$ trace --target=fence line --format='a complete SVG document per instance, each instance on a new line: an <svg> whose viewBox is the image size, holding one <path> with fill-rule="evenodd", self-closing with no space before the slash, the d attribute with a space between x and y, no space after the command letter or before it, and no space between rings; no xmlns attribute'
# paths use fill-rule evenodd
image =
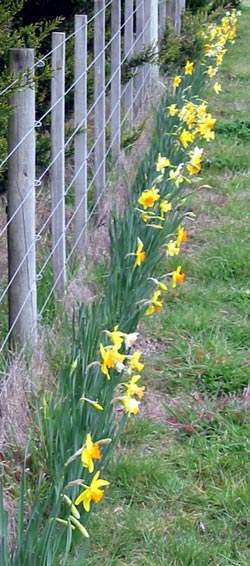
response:
<svg viewBox="0 0 250 566"><path fill-rule="evenodd" d="M153 44L157 51L157 41L163 30L165 20L169 13L167 0L125 0L123 22L121 12L121 0L94 0L94 15L88 19L86 15L76 15L74 31L66 37L63 32L53 32L52 37L52 50L34 63L34 53L28 65L22 65L23 79L15 78L0 94L12 93L17 80L27 81L25 86L12 95L13 113L10 118L9 152L0 165L0 171L8 162L8 218L0 232L0 238L8 238L8 282L0 279L0 304L6 320L9 316L9 329L4 332L0 330L0 356L11 342L22 352L27 339L35 338L37 333L37 323L42 317L51 297L63 297L66 286L66 267L73 256L83 256L86 240L86 233L90 220L100 214L103 194L110 177L107 173L107 159L115 163L120 153L122 131L131 125L133 118L141 107L151 83L158 78L158 67L146 63L123 87L121 80L121 73L124 62L144 48ZM45 64L50 56L52 69L50 106L36 120L34 104L35 95L32 74L37 67ZM35 177L35 130L39 157L39 140L46 135L51 147L51 156L48 164ZM73 79L65 90L65 70L67 66L65 59L66 43L74 38L74 62ZM44 278L48 269L52 272L49 288L43 289L44 298L37 309L37 283ZM39 186L40 197L44 200L41 224L35 229L35 195ZM94 24L94 54L89 65L87 45L89 24ZM111 38L107 41L105 37L105 15L108 7L111 14ZM171 0L173 16L179 18L184 5L182 0ZM94 72L94 99L92 104L88 100L89 75ZM65 112L65 99L72 91L75 96L69 111ZM66 221L65 199L71 200L70 214ZM67 159L64 152L70 150L73 142L73 155ZM13 133L13 123L21 125L21 131ZM50 134L45 124L45 118L50 119ZM69 123L71 131L66 139L65 128ZM110 56L110 72L106 64ZM178 31L180 23L173 20ZM27 80L26 67L31 70ZM20 55L30 50L20 49ZM93 203L89 211L90 194ZM68 238L71 250L67 252ZM92 143L91 137L94 130L94 139ZM40 207L39 195L36 201ZM39 116L39 107L35 110ZM8 295L9 309L6 303ZM26 106L27 115L23 112Z"/></svg>

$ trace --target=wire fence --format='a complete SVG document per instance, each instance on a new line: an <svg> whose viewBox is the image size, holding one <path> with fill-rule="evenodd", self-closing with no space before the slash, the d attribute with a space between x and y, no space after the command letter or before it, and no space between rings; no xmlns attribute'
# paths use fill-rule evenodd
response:
<svg viewBox="0 0 250 566"><path fill-rule="evenodd" d="M124 14L121 9L121 0L94 0L94 16L88 20L86 15L75 15L75 30L66 37L62 31L52 33L52 49L35 63L34 49L12 49L10 55L10 70L15 79L0 92L0 97L10 93L10 104L13 109L9 118L8 153L0 164L0 171L8 168L8 190L6 215L4 208L0 209L0 363L10 346L22 351L26 343L36 338L38 323L51 308L51 302L63 297L73 260L84 255L87 228L91 220L101 213L103 195L113 166L120 154L123 132L130 128L149 91L153 81L157 80L158 68L148 63L141 67L123 84L122 69L131 56L152 45L157 49L157 43L167 17L171 17L178 30L181 11L184 7L183 0L124 0ZM34 77L36 70L47 66L51 69L50 99L40 108L36 99L37 83ZM88 49L88 34L91 24L94 28L94 50L91 54ZM111 36L104 30L108 12L111 22ZM70 73L70 84L65 88L66 79ZM90 80L93 84L93 92L90 92ZM45 151L46 159L41 157Z"/></svg>

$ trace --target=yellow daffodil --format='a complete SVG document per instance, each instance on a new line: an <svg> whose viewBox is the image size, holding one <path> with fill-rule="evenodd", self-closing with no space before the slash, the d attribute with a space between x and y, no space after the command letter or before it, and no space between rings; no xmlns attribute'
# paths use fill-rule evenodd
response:
<svg viewBox="0 0 250 566"><path fill-rule="evenodd" d="M86 436L86 443L81 453L81 461L84 468L88 468L89 473L92 473L94 469L94 464L93 460L99 460L101 459L101 455L99 445L98 443L93 443L91 436L92 435L88 433Z"/></svg>
<svg viewBox="0 0 250 566"><path fill-rule="evenodd" d="M132 375L132 370L134 369L138 372L140 373L143 369L144 368L144 364L139 361L139 360L141 356L141 352L137 351L130 356L128 356L128 374Z"/></svg>
<svg viewBox="0 0 250 566"><path fill-rule="evenodd" d="M185 68L185 75L192 75L194 67L194 63L189 61L189 59L186 63Z"/></svg>
<svg viewBox="0 0 250 566"><path fill-rule="evenodd" d="M188 145L193 142L194 138L194 134L189 131L185 129L183 129L179 137L179 139L184 148L187 148Z"/></svg>
<svg viewBox="0 0 250 566"><path fill-rule="evenodd" d="M163 300L159 300L161 292L160 290L156 290L150 300L151 303L147 309L145 314L148 316L152 315L155 311L160 312L162 311L163 305Z"/></svg>
<svg viewBox="0 0 250 566"><path fill-rule="evenodd" d="M173 272L172 277L172 288L175 288L177 284L177 283L182 284L184 283L185 277L185 273L181 273L181 266L178 266L176 270Z"/></svg>
<svg viewBox="0 0 250 566"><path fill-rule="evenodd" d="M156 171L159 172L164 173L165 169L165 168L170 166L170 161L168 158L164 157L163 158L159 152L158 157L156 164Z"/></svg>
<svg viewBox="0 0 250 566"><path fill-rule="evenodd" d="M100 352L103 362L102 360L101 369L102 373L106 376L108 380L110 379L110 375L108 369L114 368L115 367L115 363L114 359L112 355L112 351L110 350L105 350L101 342L100 344Z"/></svg>
<svg viewBox="0 0 250 566"><path fill-rule="evenodd" d="M210 65L207 70L207 74L209 77L213 77L217 72L218 69L217 68Z"/></svg>
<svg viewBox="0 0 250 566"><path fill-rule="evenodd" d="M169 257L173 257L178 255L180 251L180 247L178 247L176 241L172 240L169 241L166 247L166 255Z"/></svg>
<svg viewBox="0 0 250 566"><path fill-rule="evenodd" d="M100 471L98 471L93 478L89 487L88 485L85 490L79 495L75 501L75 505L78 505L83 502L83 506L86 512L90 512L90 504L92 500L94 503L98 503L102 498L104 494L104 490L99 488L110 485L110 481L99 479Z"/></svg>
<svg viewBox="0 0 250 566"><path fill-rule="evenodd" d="M151 189L144 191L141 195L138 200L138 203L143 206L144 210L145 210L150 207L153 207L156 201L160 199L159 191L160 190L155 187L157 186L153 186Z"/></svg>
<svg viewBox="0 0 250 566"><path fill-rule="evenodd" d="M132 414L136 415L139 411L139 402L135 399L127 395L128 396L124 396L121 400L124 408L124 412L128 414L129 416Z"/></svg>
<svg viewBox="0 0 250 566"><path fill-rule="evenodd" d="M161 216L162 216L168 212L170 212L172 209L172 204L166 199L162 199L164 200L160 201L159 205Z"/></svg>
<svg viewBox="0 0 250 566"><path fill-rule="evenodd" d="M179 164L177 168L174 170L173 168L169 173L169 178L175 183L177 187L184 181L184 178L182 174L182 170L183 164Z"/></svg>
<svg viewBox="0 0 250 566"><path fill-rule="evenodd" d="M140 399L143 397L145 389L145 386L138 387L137 383L141 377L140 375L134 375L131 379L125 386L127 390L127 395L130 396L135 395Z"/></svg>
<svg viewBox="0 0 250 566"><path fill-rule="evenodd" d="M106 350L103 346L101 342L100 345L100 353L102 358L101 369L102 373L106 376L109 381L110 379L110 375L108 370L114 368L115 368L119 371L122 371L121 370L120 366L116 367L118 362L119 363L123 364L123 360L124 361L126 356L121 354L114 348L106 347Z"/></svg>
<svg viewBox="0 0 250 566"><path fill-rule="evenodd" d="M182 243L185 243L187 238L187 233L185 229L183 227L179 226L178 225L178 230L176 242L177 247L180 247Z"/></svg>
<svg viewBox="0 0 250 566"><path fill-rule="evenodd" d="M203 149L202 149L197 146L196 146L193 151L190 151L189 154L190 159L190 163L187 164L187 169L188 171L191 175L200 173L201 167L201 162L203 151Z"/></svg>
<svg viewBox="0 0 250 566"><path fill-rule="evenodd" d="M138 266L140 266L144 261L146 256L146 252L144 251L143 250L143 242L139 239L141 238L137 237L137 248L135 254L136 259L135 263L135 267Z"/></svg>
<svg viewBox="0 0 250 566"><path fill-rule="evenodd" d="M222 90L221 84L217 82L215 82L215 84L213 85L214 91L217 93L215 94L219 94Z"/></svg>
<svg viewBox="0 0 250 566"><path fill-rule="evenodd" d="M180 75L176 75L173 80L173 84L172 82L174 88L178 88L180 84L182 79L181 79Z"/></svg>
<svg viewBox="0 0 250 566"><path fill-rule="evenodd" d="M119 347L121 346L124 340L123 335L124 337L124 333L123 333L118 330L118 326L117 324L114 328L114 330L110 332L111 331L105 330L105 331L108 336L114 345L118 346Z"/></svg>
<svg viewBox="0 0 250 566"><path fill-rule="evenodd" d="M173 117L178 114L178 109L176 104L170 104L172 105L168 106L168 115L172 117Z"/></svg>

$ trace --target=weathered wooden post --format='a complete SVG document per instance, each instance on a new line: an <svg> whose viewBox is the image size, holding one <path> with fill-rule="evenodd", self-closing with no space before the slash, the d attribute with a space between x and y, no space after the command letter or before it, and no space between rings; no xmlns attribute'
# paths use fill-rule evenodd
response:
<svg viewBox="0 0 250 566"><path fill-rule="evenodd" d="M106 176L105 151L105 74L105 0L94 0L94 7L95 14L94 23L94 96L95 108L94 112L95 116L95 171L94 175L95 181L95 199L96 203L99 202L101 194L105 186Z"/></svg>
<svg viewBox="0 0 250 566"><path fill-rule="evenodd" d="M156 55L158 52L158 41L159 37L158 32L158 0L152 0L151 3L151 21L150 32L151 42L155 45ZM159 78L159 67L156 65L152 65L151 75L152 83L157 83L157 82Z"/></svg>
<svg viewBox="0 0 250 566"><path fill-rule="evenodd" d="M118 157L120 152L121 133L120 131L121 115L121 0L113 0L111 8L111 32L112 36L111 49L111 154L114 162Z"/></svg>
<svg viewBox="0 0 250 566"><path fill-rule="evenodd" d="M17 77L23 72L20 88L10 97L10 105L13 109L9 119L8 154L12 153L9 159L8 178L8 234L9 304L9 326L11 346L19 348L23 346L26 340L32 336L36 338L37 305L36 294L36 264L35 241L35 92L32 74L28 69L34 66L34 49L10 49L10 72Z"/></svg>
<svg viewBox="0 0 250 566"><path fill-rule="evenodd" d="M83 254L85 239L88 214L87 185L87 15L75 15L75 49L74 72L75 83L74 92L74 121L75 129L79 128L74 138L74 166L75 180L74 184L75 192L75 243L76 251L79 256Z"/></svg>
<svg viewBox="0 0 250 566"><path fill-rule="evenodd" d="M52 155L51 178L52 208L52 249L53 271L54 287L58 296L62 296L65 290L66 278L66 262L65 227L65 154L64 150L65 140L64 128L65 118L65 102L64 98L65 92L65 33L57 32L53 32L52 37L52 66L51 99L52 106L51 115L51 141Z"/></svg>
<svg viewBox="0 0 250 566"><path fill-rule="evenodd" d="M134 51L138 54L143 50L143 39L144 17L144 2L141 0L136 0L136 34L135 47ZM143 98L143 88L144 74L144 70L142 66L138 66L136 75L135 80L135 86L134 103L135 113L137 113L141 106Z"/></svg>
<svg viewBox="0 0 250 566"><path fill-rule="evenodd" d="M124 37L124 55L128 60L132 57L133 53L133 20L134 22L133 8L134 0L125 0L125 14ZM124 91L124 114L126 122L128 126L132 123L133 117L133 77L125 84Z"/></svg>
<svg viewBox="0 0 250 566"><path fill-rule="evenodd" d="M165 31L165 27L167 12L167 0L159 0L159 9L158 13L159 23L159 37L160 39L163 35Z"/></svg>

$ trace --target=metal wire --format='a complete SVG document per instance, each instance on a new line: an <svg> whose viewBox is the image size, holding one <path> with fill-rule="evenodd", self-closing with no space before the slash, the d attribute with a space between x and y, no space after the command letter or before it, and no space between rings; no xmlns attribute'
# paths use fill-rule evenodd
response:
<svg viewBox="0 0 250 566"><path fill-rule="evenodd" d="M30 289L22 306L6 336L0 348L0 353L3 351L10 337L14 327L19 317L31 295L38 280L42 278L45 269L75 218L84 201L87 203L88 195L94 184L100 170L103 166L119 133L119 129L107 148L104 155L87 186L85 192L75 208L65 227L64 233L59 237L56 243L51 249L38 273L34 282ZM18 272L22 267L35 243L41 239L42 234L52 219L56 211L61 205L65 197L69 192L82 169L93 152L98 142L103 135L109 123L121 102L121 99L117 101L108 117L105 121L104 128L87 152L87 155L78 169L74 174L65 190L65 193L50 212L37 233L34 240L30 245L21 261L19 266L0 297L0 304L4 299ZM75 137L83 125L93 112L97 103L107 92L111 84L113 79L121 69L116 69L112 74L106 84L104 89L88 110L87 114L84 118L74 129L60 150L43 171L35 182L35 186L40 186L42 181L48 173L58 158L65 150ZM65 92L63 97L59 99L35 122L34 126L24 137L1 163L0 168L2 167L15 151L33 130L35 126L40 125L45 118L63 98L67 96L69 93L96 62L103 52L93 59L86 69L68 88ZM87 223L83 225L82 230L75 240L67 257L65 262L67 265L74 253L77 246L91 219L95 214L101 199L105 191L105 187L103 187L88 217ZM64 271L65 264L61 269L56 279L53 283L43 304L38 314L38 320L40 319L50 299L57 287L57 285ZM133 102L120 122L120 129L124 123L131 109L143 91L146 83L150 74L149 68L138 91L133 98ZM141 0L140 4L135 7L132 14L124 21L119 30L105 45L104 52L108 49L114 39L135 15L140 7L144 4L144 0ZM0 238L4 233L9 225L18 213L34 189L33 183L23 201L12 216L8 221L0 233ZM143 29L140 34L135 40L126 54L121 60L121 65L126 61L149 25L150 19L144 25ZM52 54L52 50L42 58L38 60L32 68L36 67L40 64L45 64L45 60ZM87 22L88 26L95 18L95 17L112 4L111 0L104 7ZM77 30L65 38L65 42L75 36L81 28ZM112 176L112 172L107 179L107 185ZM123 95L126 90L127 84L123 91ZM85 22L82 27L86 26ZM10 84L9 88L14 85ZM34 326L33 331L37 328Z"/></svg>

